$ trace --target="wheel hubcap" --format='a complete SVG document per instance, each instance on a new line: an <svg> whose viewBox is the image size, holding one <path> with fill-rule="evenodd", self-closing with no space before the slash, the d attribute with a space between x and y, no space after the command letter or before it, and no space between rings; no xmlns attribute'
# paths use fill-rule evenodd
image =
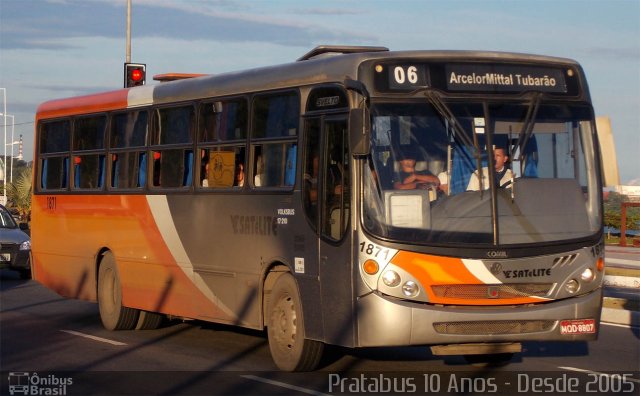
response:
<svg viewBox="0 0 640 396"><path fill-rule="evenodd" d="M275 328L273 329L278 343L281 347L288 349L292 349L296 339L296 321L297 317L292 298L288 296L284 296L276 305L272 314L272 322Z"/></svg>

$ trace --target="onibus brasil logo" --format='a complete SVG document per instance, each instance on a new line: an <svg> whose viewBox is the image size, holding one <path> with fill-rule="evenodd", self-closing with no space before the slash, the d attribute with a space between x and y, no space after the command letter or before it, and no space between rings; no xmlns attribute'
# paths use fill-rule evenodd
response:
<svg viewBox="0 0 640 396"><path fill-rule="evenodd" d="M39 375L38 373L20 372L10 372L8 376L9 390L9 395L55 395L62 396L67 395L68 387L74 383L71 377L60 377L52 374L46 375Z"/></svg>

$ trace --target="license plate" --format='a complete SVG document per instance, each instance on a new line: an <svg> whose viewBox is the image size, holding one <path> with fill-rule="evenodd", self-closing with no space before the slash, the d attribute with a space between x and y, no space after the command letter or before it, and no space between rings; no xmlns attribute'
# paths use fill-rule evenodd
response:
<svg viewBox="0 0 640 396"><path fill-rule="evenodd" d="M0 255L0 262L10 262L11 260L11 255L8 253L3 253L1 254Z"/></svg>
<svg viewBox="0 0 640 396"><path fill-rule="evenodd" d="M562 335L590 334L595 333L596 325L594 319L583 319L581 320L564 320L560 322L560 330Z"/></svg>

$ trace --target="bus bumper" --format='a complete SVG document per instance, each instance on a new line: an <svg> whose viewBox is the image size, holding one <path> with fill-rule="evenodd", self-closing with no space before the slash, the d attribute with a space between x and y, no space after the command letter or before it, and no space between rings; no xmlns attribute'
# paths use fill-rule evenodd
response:
<svg viewBox="0 0 640 396"><path fill-rule="evenodd" d="M452 344L484 342L559 341L580 341L595 340L598 334L603 290L600 288L590 293L569 299L524 306L471 307L467 306L438 306L401 301L375 293L360 298L357 303L358 347ZM589 330L579 333L563 330L562 321L583 319L595 321L595 325Z"/></svg>

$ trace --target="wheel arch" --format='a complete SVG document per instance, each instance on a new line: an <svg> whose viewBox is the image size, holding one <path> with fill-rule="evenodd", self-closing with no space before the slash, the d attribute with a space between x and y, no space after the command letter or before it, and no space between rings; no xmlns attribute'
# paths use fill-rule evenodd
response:
<svg viewBox="0 0 640 396"><path fill-rule="evenodd" d="M286 273L291 273L290 268L281 261L274 261L265 267L261 280L262 291L261 294L261 307L260 324L263 329L266 327L266 320L268 304L271 291L277 280L280 276Z"/></svg>
<svg viewBox="0 0 640 396"><path fill-rule="evenodd" d="M99 272L100 266L104 257L105 253L110 252L113 254L111 250L107 247L101 247L96 254L94 260L93 271L94 269L93 278L93 289L95 293L95 298L97 302L98 285L99 279Z"/></svg>

